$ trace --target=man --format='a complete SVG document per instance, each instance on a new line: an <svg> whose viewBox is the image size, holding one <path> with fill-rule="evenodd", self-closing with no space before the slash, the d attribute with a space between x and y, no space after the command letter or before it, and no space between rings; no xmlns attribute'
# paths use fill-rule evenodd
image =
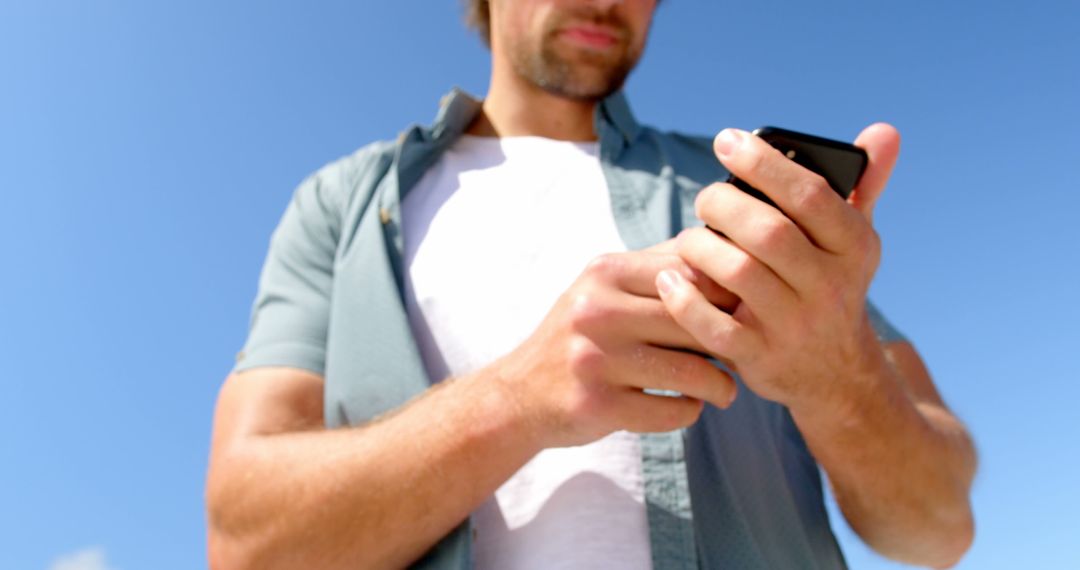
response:
<svg viewBox="0 0 1080 570"><path fill-rule="evenodd" d="M400 567L843 568L825 513L817 465L823 466L848 521L872 547L892 558L941 568L957 562L973 539L969 492L975 461L970 437L940 399L916 351L864 300L881 251L870 218L898 152L898 134L888 125L871 125L857 140L871 160L859 186L846 204L816 177L742 131L726 130L715 139L715 156L701 140L658 132L636 124L618 90L643 51L655 0L491 0L469 8L492 49L492 84L482 105L457 92L445 100L434 127L408 131L396 143L377 143L325 168L301 185L272 240L246 348L218 398L207 491L210 560L213 568L363 568ZM765 192L780 210L720 183L728 170Z"/></svg>

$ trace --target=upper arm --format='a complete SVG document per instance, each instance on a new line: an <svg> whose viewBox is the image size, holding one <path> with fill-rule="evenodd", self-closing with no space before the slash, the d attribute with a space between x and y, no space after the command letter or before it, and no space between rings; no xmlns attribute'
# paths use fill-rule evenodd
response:
<svg viewBox="0 0 1080 570"><path fill-rule="evenodd" d="M285 366L305 369L318 374L323 373L333 279L333 269L340 229L341 205L339 199L340 187L323 172L309 178L300 184L273 234L260 278L247 341L237 360L236 371L269 366Z"/></svg>
<svg viewBox="0 0 1080 570"><path fill-rule="evenodd" d="M377 143L362 148L352 155L326 165L299 185L273 234L260 277L247 340L237 359L236 371L265 367L289 367L305 369L320 375L324 373L327 341L335 279L335 266L339 250L349 239L347 220L355 219L363 210L389 165L392 145Z"/></svg>
<svg viewBox="0 0 1080 570"><path fill-rule="evenodd" d="M247 340L234 368L220 389L215 412L211 444L208 493L233 470L230 466L244 464L243 453L253 448L246 445L258 436L323 427L323 372L333 278L333 267L340 227L342 186L334 168L327 168L303 181L298 187L273 234L260 277Z"/></svg>

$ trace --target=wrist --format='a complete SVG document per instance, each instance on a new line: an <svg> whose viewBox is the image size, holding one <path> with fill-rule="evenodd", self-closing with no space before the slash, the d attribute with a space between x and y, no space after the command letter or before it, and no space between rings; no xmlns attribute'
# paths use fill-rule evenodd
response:
<svg viewBox="0 0 1080 570"><path fill-rule="evenodd" d="M889 362L869 323L868 323L845 370L830 379L830 387L815 392L816 397L803 399L787 404L792 416L801 428L822 432L832 432L835 436L861 432L867 419L877 414L883 406L894 407L906 401L910 402L893 367Z"/></svg>
<svg viewBox="0 0 1080 570"><path fill-rule="evenodd" d="M508 381L500 366L496 364L458 379L466 393L466 399L470 404L465 408L478 437L504 439L508 445L532 455L547 447L545 435L550 431L545 429L536 412L531 409L525 396Z"/></svg>

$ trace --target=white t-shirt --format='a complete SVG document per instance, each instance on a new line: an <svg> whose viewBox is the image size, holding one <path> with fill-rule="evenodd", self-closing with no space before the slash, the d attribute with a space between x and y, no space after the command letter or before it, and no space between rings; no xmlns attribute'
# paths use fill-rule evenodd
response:
<svg viewBox="0 0 1080 570"><path fill-rule="evenodd" d="M534 137L483 138L465 135L455 142L404 198L402 218L405 250L407 314L432 381L477 370L512 350L532 334L557 299L579 275L589 260L600 254L627 250L616 229L596 143L574 143ZM512 476L474 514L477 569L652 568L638 435L619 432L585 446L544 450Z"/></svg>

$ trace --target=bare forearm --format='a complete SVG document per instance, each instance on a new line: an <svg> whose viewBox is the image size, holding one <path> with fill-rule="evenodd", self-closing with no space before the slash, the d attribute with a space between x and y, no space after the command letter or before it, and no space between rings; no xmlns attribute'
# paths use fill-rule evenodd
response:
<svg viewBox="0 0 1080 570"><path fill-rule="evenodd" d="M531 336L505 356L479 372L445 383L385 418L359 429L322 430L324 378L307 371L274 366L231 375L222 388L215 417L207 498L210 514L210 547L214 570L229 568L360 568L403 567L416 559L461 521L541 449L587 444L618 430L667 432L694 424L706 400L723 408L733 400L736 382L699 355L703 348L668 316L655 296L655 275L662 269L690 270L675 254L659 249L603 256L593 262L558 300ZM647 387L682 392L683 398L668 398L642 393Z"/></svg>
<svg viewBox="0 0 1080 570"><path fill-rule="evenodd" d="M284 568L402 567L413 561L462 520L538 450L491 384L482 387L483 378L469 377L438 387L387 418L361 428L299 432L259 436L233 448L211 467L209 490L211 556L221 567Z"/></svg>
<svg viewBox="0 0 1080 570"><path fill-rule="evenodd" d="M974 447L964 427L941 405L914 402L893 368L886 364L860 382L863 388L840 411L791 410L812 452L828 474L840 507L856 532L869 544L884 555L907 562L938 567L951 566L967 549L973 536L973 524L968 495L976 464Z"/></svg>

